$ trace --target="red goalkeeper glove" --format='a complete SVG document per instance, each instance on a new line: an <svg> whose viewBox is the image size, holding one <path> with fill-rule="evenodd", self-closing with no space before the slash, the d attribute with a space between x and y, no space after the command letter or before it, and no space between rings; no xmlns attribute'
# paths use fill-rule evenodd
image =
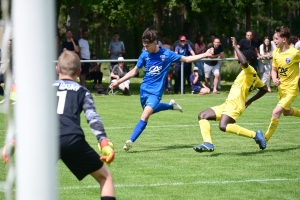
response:
<svg viewBox="0 0 300 200"><path fill-rule="evenodd" d="M3 161L5 162L3 163L7 163L8 162L10 157L13 155L14 152L15 142L16 144L15 140L11 140L13 141L11 143L6 145L2 148L2 153L1 151Z"/></svg>
<svg viewBox="0 0 300 200"><path fill-rule="evenodd" d="M104 138L98 145L98 147L102 155L100 158L100 160L109 164L112 162L113 162L115 156L114 151L113 143L106 138Z"/></svg>

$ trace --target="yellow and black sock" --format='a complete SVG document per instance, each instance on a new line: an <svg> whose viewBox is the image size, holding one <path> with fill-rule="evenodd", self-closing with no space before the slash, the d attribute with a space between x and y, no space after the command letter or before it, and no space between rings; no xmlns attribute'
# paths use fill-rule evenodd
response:
<svg viewBox="0 0 300 200"><path fill-rule="evenodd" d="M226 127L226 132L234 133L238 135L250 138L254 138L256 135L255 131L252 131L242 127L236 124L228 124Z"/></svg>
<svg viewBox="0 0 300 200"><path fill-rule="evenodd" d="M276 130L279 123L279 119L275 118L273 118L272 117L271 122L265 135L265 138L268 143L269 140L272 136L275 131Z"/></svg>
<svg viewBox="0 0 300 200"><path fill-rule="evenodd" d="M294 107L292 107L293 111L292 117L293 116L300 117L300 110Z"/></svg>
<svg viewBox="0 0 300 200"><path fill-rule="evenodd" d="M212 141L210 133L211 130L209 121L205 119L200 119L202 120L199 120L200 131L202 135L203 141L212 144Z"/></svg>

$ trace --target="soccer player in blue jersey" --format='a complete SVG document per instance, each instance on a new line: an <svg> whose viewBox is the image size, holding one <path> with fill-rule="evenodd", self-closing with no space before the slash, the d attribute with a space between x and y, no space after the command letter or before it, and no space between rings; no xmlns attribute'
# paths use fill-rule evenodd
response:
<svg viewBox="0 0 300 200"><path fill-rule="evenodd" d="M164 85L168 72L169 68L172 63L177 61L186 62L193 62L212 55L213 49L206 50L206 53L186 57L186 56L179 55L167 49L162 48L157 45L157 35L155 30L146 29L142 36L142 41L144 49L139 58L137 63L135 67L130 71L122 78L115 82L111 83L110 88L116 88L118 85L136 75L142 67L145 67L145 75L142 83L140 87L140 100L143 111L142 115L140 120L135 127L130 138L125 142L123 149L127 151L132 148L133 144L143 131L146 127L151 114L166 110L178 110L183 113L183 109L172 99L169 104L165 103L160 103L164 90Z"/></svg>
<svg viewBox="0 0 300 200"><path fill-rule="evenodd" d="M266 142L263 136L263 132L259 130L255 131L249 130L236 124L235 123L238 118L251 103L266 94L267 88L260 79L256 72L252 66L257 61L257 57L254 51L248 50L241 52L237 46L236 39L232 36L232 41L233 47L235 51L235 57L240 63L242 70L237 77L232 85L228 96L226 100L223 104L209 108L199 113L198 118L199 122L200 130L204 143L201 144L194 147L194 150L198 152L210 152L214 151L214 146L212 142L211 135L211 129L210 125L209 120L219 121L219 129L224 132L227 132L250 138L253 138L262 150L266 148ZM259 89L257 93L249 99L247 101L247 98L255 88Z"/></svg>
<svg viewBox="0 0 300 200"><path fill-rule="evenodd" d="M273 38L275 44L277 48L273 53L272 67L272 71L271 73L273 82L278 88L278 103L272 112L272 116L271 121L265 135L267 143L277 128L282 114L285 116L291 116L300 117L300 110L297 108L291 105L298 95L299 91L298 84L299 71L300 55L300 51L297 49L289 46L288 42L291 35L289 28L282 26L276 28Z"/></svg>

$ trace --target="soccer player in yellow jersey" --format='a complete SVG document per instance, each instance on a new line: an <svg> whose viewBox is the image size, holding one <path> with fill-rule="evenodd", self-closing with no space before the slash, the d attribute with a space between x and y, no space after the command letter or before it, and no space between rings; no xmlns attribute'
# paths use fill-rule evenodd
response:
<svg viewBox="0 0 300 200"><path fill-rule="evenodd" d="M252 66L257 60L257 56L254 51L248 50L241 52L237 46L236 39L232 36L232 44L235 51L235 57L240 63L242 70L235 80L231 88L228 96L226 100L223 104L209 108L201 112L198 117L200 128L204 143L194 147L194 150L198 152L210 152L214 151L214 146L212 142L210 131L210 124L207 120L212 120L219 121L219 127L221 131L232 133L249 138L253 138L262 150L266 148L266 142L264 137L262 131L259 130L255 131L249 130L240 126L235 123L237 119L252 102L258 99L268 92L267 88L260 79L255 70ZM249 95L256 88L260 89L251 99L246 100Z"/></svg>
<svg viewBox="0 0 300 200"><path fill-rule="evenodd" d="M272 69L271 76L272 74L272 79L275 85L278 86L278 97L279 101L272 113L271 122L265 135L266 141L270 141L269 140L275 131L279 123L279 119L282 113L285 116L295 116L300 117L300 110L294 107L291 107L291 104L298 95L298 84L299 70L300 54L299 50L288 45L288 41L290 37L290 30L286 27L282 26L277 28L276 29L273 38L275 44L277 48L273 53Z"/></svg>

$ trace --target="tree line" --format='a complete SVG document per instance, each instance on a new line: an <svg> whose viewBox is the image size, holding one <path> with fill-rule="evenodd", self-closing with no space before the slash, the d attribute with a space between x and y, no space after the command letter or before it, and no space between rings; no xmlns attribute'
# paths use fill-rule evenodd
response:
<svg viewBox="0 0 300 200"><path fill-rule="evenodd" d="M94 53L100 58L109 58L107 51L108 45L112 38L113 33L116 31L120 33L121 39L125 43L126 51L125 58L137 58L141 51L141 36L144 30L148 27L157 30L161 37L168 36L175 42L180 34L185 34L190 41L194 42L195 37L199 32L203 35L206 43L210 42L209 37L210 33L215 33L221 40L225 48L229 43L230 36L235 36L238 40L244 38L246 30L257 31L261 40L265 36L271 37L275 28L280 25L288 26L293 34L299 36L300 34L300 0L221 0L217 1L213 0L56 0L56 9L57 34L61 36L63 41L66 29L71 29L75 39L79 39L82 30L88 30L90 35L89 39L91 50Z"/></svg>

